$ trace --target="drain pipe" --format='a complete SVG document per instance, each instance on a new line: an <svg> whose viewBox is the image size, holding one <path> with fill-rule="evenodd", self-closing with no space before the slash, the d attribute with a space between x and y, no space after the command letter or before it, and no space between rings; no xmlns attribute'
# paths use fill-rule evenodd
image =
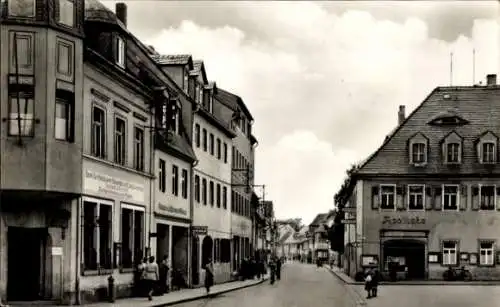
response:
<svg viewBox="0 0 500 307"><path fill-rule="evenodd" d="M77 229L76 230L77 235L76 238L76 246L77 250L75 254L75 265L76 263L75 270L76 274L75 279L75 305L81 305L80 292L80 269L79 258L80 244L81 228L82 228L80 224L81 223L80 218L82 201L81 196L77 202L77 209L76 211L77 215L76 220L77 218L76 225Z"/></svg>

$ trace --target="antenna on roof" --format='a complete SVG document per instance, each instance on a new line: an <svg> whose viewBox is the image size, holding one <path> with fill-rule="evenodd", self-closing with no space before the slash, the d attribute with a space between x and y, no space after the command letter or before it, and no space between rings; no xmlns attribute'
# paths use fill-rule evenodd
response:
<svg viewBox="0 0 500 307"><path fill-rule="evenodd" d="M472 71L472 82L473 80L472 84L475 85L475 48L473 48L472 59L473 61L472 66L473 64Z"/></svg>
<svg viewBox="0 0 500 307"><path fill-rule="evenodd" d="M453 82L453 53L450 53L450 86L452 86Z"/></svg>

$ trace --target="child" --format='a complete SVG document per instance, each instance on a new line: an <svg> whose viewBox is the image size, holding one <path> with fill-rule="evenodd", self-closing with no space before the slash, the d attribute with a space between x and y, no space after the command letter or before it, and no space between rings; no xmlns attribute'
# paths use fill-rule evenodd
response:
<svg viewBox="0 0 500 307"><path fill-rule="evenodd" d="M367 297L368 299L372 297L372 281L373 277L372 276L372 272L369 270L368 270L365 277L365 289L367 292L368 293Z"/></svg>

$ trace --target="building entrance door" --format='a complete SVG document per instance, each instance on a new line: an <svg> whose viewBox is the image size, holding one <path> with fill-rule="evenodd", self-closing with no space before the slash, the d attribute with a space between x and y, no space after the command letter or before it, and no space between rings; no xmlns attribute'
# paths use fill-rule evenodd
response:
<svg viewBox="0 0 500 307"><path fill-rule="evenodd" d="M421 241L412 239L396 239L384 242L383 247L384 262L387 268L389 262L397 262L398 271L402 271L407 270L407 279L425 279L425 243Z"/></svg>
<svg viewBox="0 0 500 307"><path fill-rule="evenodd" d="M7 298L8 301L33 301L43 299L42 279L44 270L44 248L48 233L47 228L31 228L9 227L7 236L8 244L8 265Z"/></svg>

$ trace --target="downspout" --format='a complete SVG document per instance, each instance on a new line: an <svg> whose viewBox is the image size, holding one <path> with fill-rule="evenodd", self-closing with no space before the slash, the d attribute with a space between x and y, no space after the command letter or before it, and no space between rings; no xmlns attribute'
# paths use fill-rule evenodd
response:
<svg viewBox="0 0 500 307"><path fill-rule="evenodd" d="M153 212L153 206L154 184L153 185L155 173L154 175L153 170L153 166L155 162L155 153L154 146L156 130L156 124L154 110L153 106L153 112L150 112L150 125L152 128L150 134L150 156L149 154L150 159L149 164L150 184L149 207L149 228L147 233L148 239L148 245L149 257L151 254L151 240Z"/></svg>
<svg viewBox="0 0 500 307"><path fill-rule="evenodd" d="M194 192L195 194L194 187L194 170L200 161L196 159L191 163L190 176L190 197L189 201L190 215L190 219L188 235L188 242L189 246L190 254L188 258L188 272L189 276L188 277L189 283L193 288L193 284L192 276L193 266L192 268L193 263L192 258L193 260L192 235L191 230L193 225L194 219ZM190 127L192 131L194 120L194 116L197 111L197 105L196 105L192 112L191 123ZM191 137L191 147L192 145L193 137ZM198 266L198 262L194 265Z"/></svg>
<svg viewBox="0 0 500 307"><path fill-rule="evenodd" d="M77 232L76 239L76 246L77 250L75 254L75 274L76 272L75 281L75 305L81 305L80 292L80 271L79 252L81 249L80 245L81 227L81 201L82 201L81 196L80 198L77 202L76 215L76 234Z"/></svg>

